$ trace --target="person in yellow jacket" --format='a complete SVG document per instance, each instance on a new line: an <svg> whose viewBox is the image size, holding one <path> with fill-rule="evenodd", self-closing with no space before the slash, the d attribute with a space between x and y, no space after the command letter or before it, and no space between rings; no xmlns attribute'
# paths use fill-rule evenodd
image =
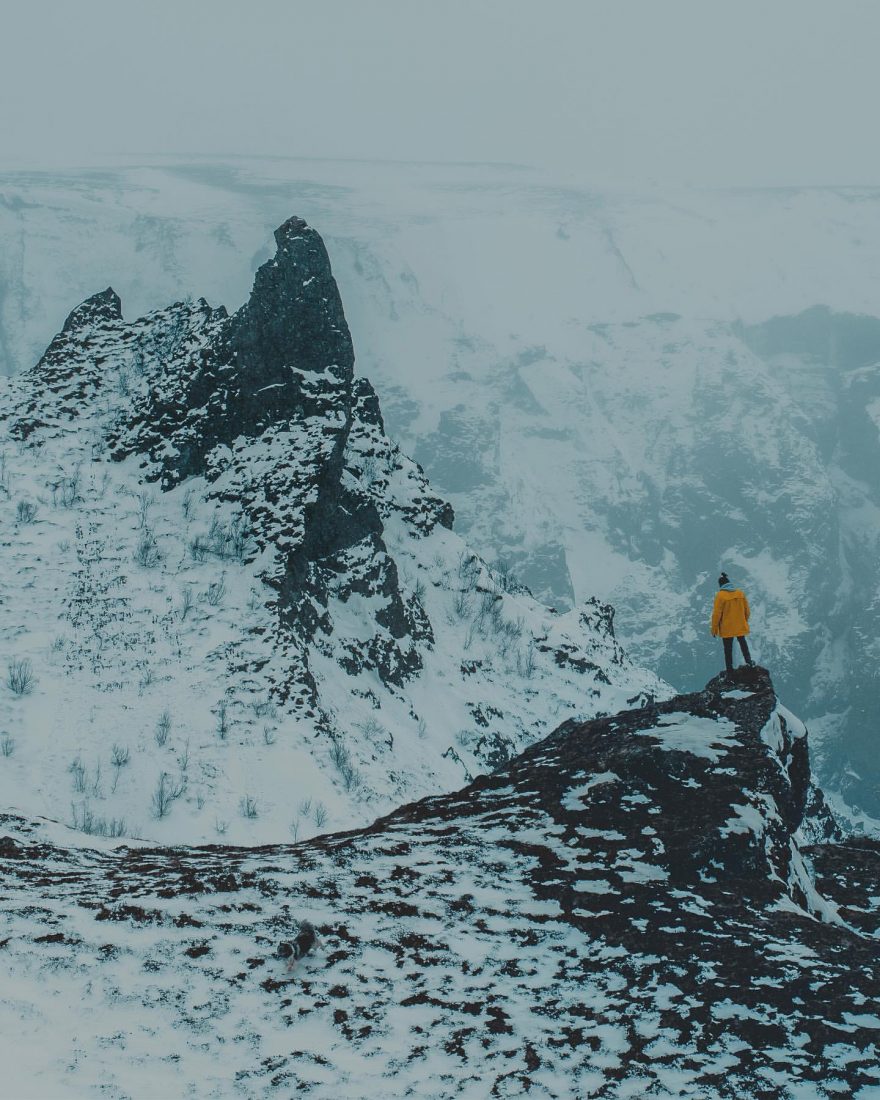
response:
<svg viewBox="0 0 880 1100"><path fill-rule="evenodd" d="M749 634L749 624L750 610L748 601L743 590L734 587L726 573L722 573L718 579L719 590L716 595L711 618L711 631L713 636L721 637L724 649L726 672L733 672L733 639L737 639L746 664L750 667L754 665L745 636Z"/></svg>

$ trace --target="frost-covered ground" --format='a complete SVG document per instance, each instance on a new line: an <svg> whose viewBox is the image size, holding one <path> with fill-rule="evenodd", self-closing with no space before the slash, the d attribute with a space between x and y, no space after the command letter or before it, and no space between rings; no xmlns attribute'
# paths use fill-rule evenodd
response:
<svg viewBox="0 0 880 1100"><path fill-rule="evenodd" d="M583 725L571 722L500 770L453 794L407 806L366 830L262 849L113 847L107 842L76 843L67 830L6 815L0 821L0 980L0 1038L6 1094L22 1097L359 1097L539 1097L555 1100L634 1097L802 1100L872 1099L880 1087L876 888L880 846L838 836L810 780L804 726L776 701L767 673L748 670L733 688L716 680L699 693ZM273 952L304 918L318 924L326 945L289 974Z"/></svg>
<svg viewBox="0 0 880 1100"><path fill-rule="evenodd" d="M852 801L880 811L872 744L878 685L876 674L880 437L871 412L880 396L880 324L874 319L880 279L880 193L865 187L633 193L606 191L513 166L454 166L286 161L119 163L57 175L6 173L0 181L0 354L9 372L31 365L73 302L112 282L131 316L191 293L234 308L246 297L251 273L271 252L270 231L295 210L326 236L352 328L360 371L377 385L390 435L415 457L456 510L458 532L489 560L501 558L541 597L563 608L594 594L615 604L620 636L637 659L681 687L699 685L721 659L705 628L716 572L722 565L748 587L755 610L754 648L823 739L822 773Z"/></svg>

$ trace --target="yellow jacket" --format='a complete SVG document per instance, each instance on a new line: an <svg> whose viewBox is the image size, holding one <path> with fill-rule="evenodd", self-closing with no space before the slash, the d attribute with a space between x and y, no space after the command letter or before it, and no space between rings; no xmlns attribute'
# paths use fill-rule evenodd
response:
<svg viewBox="0 0 880 1100"><path fill-rule="evenodd" d="M726 586L718 590L715 598L711 621L711 635L724 638L741 637L750 633L748 623L750 610L747 598L741 589L735 589L731 586Z"/></svg>

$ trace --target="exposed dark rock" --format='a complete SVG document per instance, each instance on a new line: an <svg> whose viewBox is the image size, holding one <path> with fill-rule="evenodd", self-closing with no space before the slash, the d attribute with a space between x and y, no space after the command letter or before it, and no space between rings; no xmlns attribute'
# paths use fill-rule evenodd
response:
<svg viewBox="0 0 880 1100"><path fill-rule="evenodd" d="M314 709L318 700L303 649L304 640L333 629L324 614L330 590L376 597L376 637L360 648L351 668L374 667L384 679L399 684L422 666L417 643L431 638L430 628L405 601L394 562L386 550L380 499L351 467L355 435L364 463L377 448L387 464L389 449L375 392L365 379L354 379L354 352L338 290L321 237L300 218L291 218L275 232L277 253L258 270L249 301L232 316L203 302L178 304L126 327L118 298L110 289L78 306L28 379L28 400L11 426L20 439L58 419L75 416L125 358L149 384L133 391L109 436L115 458L137 455L146 459L145 475L167 490L193 474L207 477L219 498L235 500L244 513L242 536L257 551L271 545L279 550L277 566L263 577L278 593L279 644L291 649L291 681L278 687L278 696ZM417 489L401 507L403 517L417 533L452 524L451 507L432 495L419 469L392 453L392 460ZM250 445L258 445L266 461L255 461ZM101 340L93 340L93 326L103 325ZM128 387L124 367L115 384Z"/></svg>
<svg viewBox="0 0 880 1100"><path fill-rule="evenodd" d="M114 322L122 319L121 300L111 286L107 289L87 299L73 310L66 319L62 329L62 334L68 334L86 325L104 322Z"/></svg>

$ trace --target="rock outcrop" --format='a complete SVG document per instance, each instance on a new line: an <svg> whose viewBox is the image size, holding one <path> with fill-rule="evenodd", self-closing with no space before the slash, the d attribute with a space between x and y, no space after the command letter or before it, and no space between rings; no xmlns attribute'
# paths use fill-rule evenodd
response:
<svg viewBox="0 0 880 1100"><path fill-rule="evenodd" d="M0 562L10 583L0 602L0 633L35 672L33 695L14 705L0 694L0 725L17 747L0 789L23 790L29 811L54 814L74 796L70 822L166 840L205 840L219 833L252 843L364 823L401 802L448 789L506 761L568 714L588 717L671 691L650 672L632 667L614 637L610 610L592 599L565 616L545 608L507 574L484 563L452 532L452 508L434 494L421 468L387 438L377 397L366 378L355 376L353 345L326 250L317 232L294 217L277 230L277 253L259 268L248 303L232 315L201 300L181 302L131 322L122 318L119 298L109 289L78 306L37 365L0 390L0 420L16 443L0 463L0 507L14 536L0 547ZM157 814L150 797L164 776L179 796L172 810ZM53 745L36 800L29 778L46 741ZM123 774L110 757L117 749L128 760ZM66 716L45 729L44 713Z"/></svg>
<svg viewBox="0 0 880 1100"><path fill-rule="evenodd" d="M877 842L843 840L811 784L804 728L777 702L768 674L758 669L692 694L585 723L567 723L502 769L457 792L404 807L365 830L323 837L293 847L87 850L70 847L57 829L5 817L0 825L4 923L0 967L31 1011L20 1016L6 999L0 1022L9 1041L45 1042L33 1080L47 1091L60 1079L78 1095L136 1093L141 1074L160 1093L173 1073L174 1091L224 1096L234 1087L256 1098L286 1092L318 1097L457 1096L627 1097L653 1095L734 1098L867 1095L878 1085ZM288 975L273 950L303 918L320 926L327 948ZM91 1007L88 1037L53 1028L84 1003Z"/></svg>

